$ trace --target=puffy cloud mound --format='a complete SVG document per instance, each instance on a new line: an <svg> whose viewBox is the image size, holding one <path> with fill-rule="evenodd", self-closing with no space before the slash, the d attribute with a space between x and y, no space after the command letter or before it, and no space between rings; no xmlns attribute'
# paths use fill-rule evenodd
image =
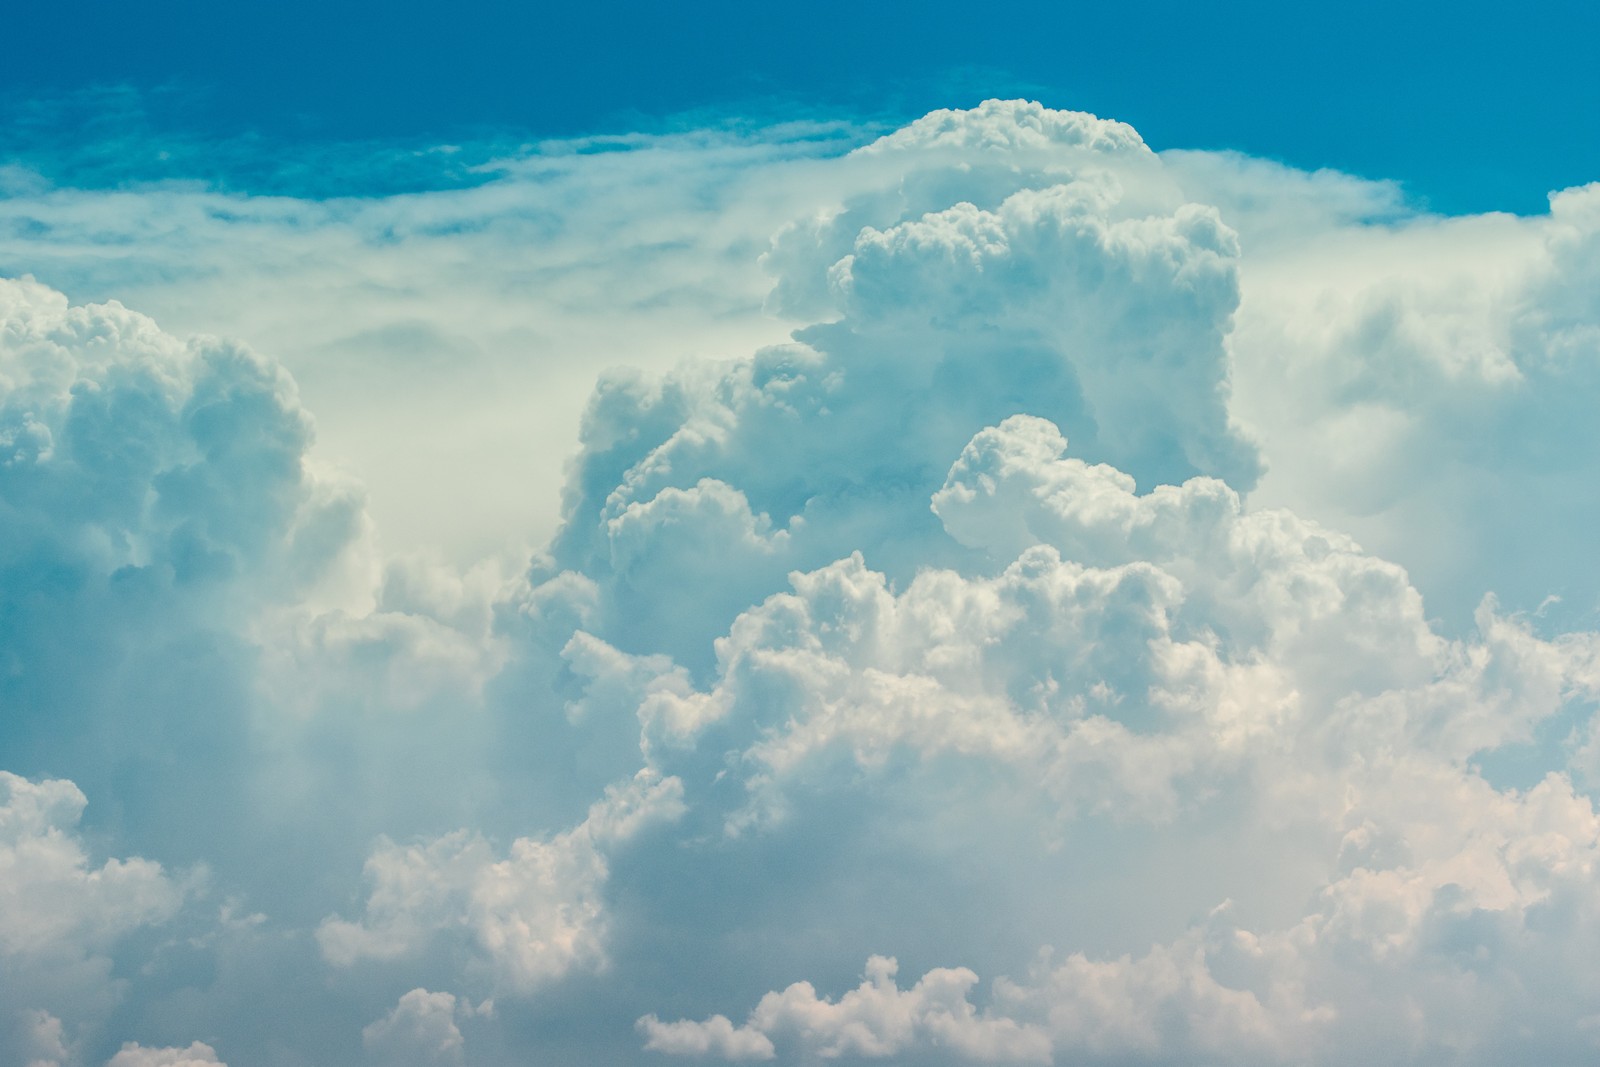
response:
<svg viewBox="0 0 1600 1067"><path fill-rule="evenodd" d="M5 539L0 545L8 588L22 594L24 567L62 583L69 575L152 583L177 591L198 591L243 574L276 583L305 583L337 548L348 503L321 496L302 466L311 430L284 372L235 345L203 340L184 342L162 332L151 320L115 304L72 307L63 296L31 281L0 281L0 437Z"/></svg>
<svg viewBox="0 0 1600 1067"><path fill-rule="evenodd" d="M35 783L4 771L0 774L0 883L0 952L12 958L36 959L62 953L79 954L100 949L131 929L172 916L181 898L181 890L167 878L160 865L143 859L111 860L93 868L81 843L71 835L88 801L71 781L53 780Z"/></svg>
<svg viewBox="0 0 1600 1067"><path fill-rule="evenodd" d="M63 1021L40 1009L31 1009L9 1020L8 1036L0 1042L0 1050L6 1051L12 1062L22 1063L27 1067L65 1067L71 1054L65 1043Z"/></svg>
<svg viewBox="0 0 1600 1067"><path fill-rule="evenodd" d="M171 879L158 863L143 859L108 859L96 866L76 832L87 798L72 782L63 780L32 781L0 771L0 1056L17 1063L69 1063L63 1020L82 1025L98 1021L117 1000L121 982L113 978L111 952L119 942L142 927L171 920L183 902L186 886Z"/></svg>
<svg viewBox="0 0 1600 1067"><path fill-rule="evenodd" d="M1143 154L1148 151L1138 133L1130 125L1080 112L1047 108L1034 101L991 99L972 109L939 109L861 149L863 154L950 149L965 161L974 151L1000 153L1012 160L1028 150L1046 150L1054 154L1063 148L1085 148L1108 154Z"/></svg>
<svg viewBox="0 0 1600 1067"><path fill-rule="evenodd" d="M1219 909L1208 924L1135 957L1096 958L1080 953L1023 981L998 980L988 1021L1020 1044L937 1042L969 1059L1220 1061L1337 1063L1380 1054L1389 1062L1424 1062L1447 1046L1468 1063L1497 1063L1507 1053L1507 1020L1537 1014L1547 1033L1581 1033L1591 994L1572 945L1593 943L1600 820L1567 775L1555 771L1528 792L1495 789L1470 762L1477 755L1528 740L1541 724L1600 697L1600 638L1588 633L1546 641L1485 605L1471 640L1450 641L1433 632L1402 570L1365 554L1351 541L1283 512L1246 512L1228 487L1206 478L1140 495L1123 472L1065 457L1066 440L1043 420L1019 416L974 436L932 502L951 535L986 555L975 575L927 569L901 593L856 557L792 579L794 588L743 614L718 646L717 684L701 693L673 674L638 685L638 711L654 756L671 769L697 744L740 753L727 768L744 778L752 802L730 813L731 829L786 810L789 791L851 790L863 771L923 804L985 807L1019 780L1065 815L1174 823L1294 850L1290 837L1311 839L1321 873L1316 910L1290 926L1260 930ZM641 1021L650 1049L754 1059L778 1053L759 1039L788 1026L805 1034L793 1053L887 1055L934 1038L846 1028L830 1006L821 1032L792 1021L818 1002L807 985L765 998L746 1024ZM1522 971L1565 976L1531 996ZM1247 895L1258 872L1237 870L1221 879ZM1585 1040L1553 1043L1559 1056L1588 1055ZM949 757L994 770L953 772Z"/></svg>
<svg viewBox="0 0 1600 1067"><path fill-rule="evenodd" d="M1487 588L1520 610L1535 610L1551 595L1565 602L1552 616L1567 626L1593 627L1600 589L1587 559L1593 497L1583 491L1599 444L1588 412L1600 395L1595 353L1595 252L1600 243L1599 189L1592 185L1552 194L1550 213L1542 217L1412 218L1391 227L1306 227L1291 244L1245 259L1241 305L1233 337L1235 414L1261 436L1273 468L1260 486L1265 498L1353 532L1374 550L1406 564L1438 614L1459 626Z"/></svg>
<svg viewBox="0 0 1600 1067"><path fill-rule="evenodd" d="M283 370L236 345L206 339L180 340L118 304L71 306L64 296L30 281L0 281L0 730L10 766L26 773L63 773L147 829L139 847L149 847L196 806L228 808L239 796L252 686L250 632L265 627L270 608L299 601L330 575L361 525L359 496L309 472L310 425ZM164 789L139 788L160 778Z"/></svg>
<svg viewBox="0 0 1600 1067"><path fill-rule="evenodd" d="M563 529L517 578L380 555L355 493L313 473L310 422L282 370L234 345L176 338L116 304L77 307L33 282L0 284L0 728L25 777L0 778L0 953L0 1057L63 1066L216 1063L210 1047L114 1049L131 1037L204 1035L235 1060L483 1066L550 1060L627 1063L648 1053L788 1062L1477 1064L1593 1062L1596 988L1600 635L1500 605L1488 563L1466 613L1442 622L1415 560L1521 521L1570 564L1581 459L1539 460L1589 436L1593 190L1562 194L1548 220L1477 220L1517 255L1492 270L1465 256L1466 289L1437 281L1373 292L1371 252L1395 249L1394 278L1476 246L1447 220L1401 219L1392 190L1227 161L1158 157L1125 125L1019 102L993 102L927 119L808 171L810 210L771 240L772 309L811 324L744 359L606 376L592 395L562 500ZM222 904L203 915L155 861L88 859L106 840L177 869L212 855ZM1477 469L1490 487L1548 470L1510 517L1465 507ZM78 831L84 793L44 771L72 772L106 820ZM1413 494L1447 453L1463 477ZM1339 262L1340 240L1371 246Z"/></svg>
<svg viewBox="0 0 1600 1067"><path fill-rule="evenodd" d="M1214 210L1189 204L1143 145L1094 120L992 104L938 117L857 153L859 185L838 207L781 232L766 263L780 274L775 305L834 317L740 363L691 365L658 381L620 375L602 383L587 414L560 535L500 619L510 632L563 652L543 677L570 693L565 727L612 738L634 722L647 765L683 781L689 848L721 878L768 847L799 852L788 911L745 910L793 924L786 957L837 972L837 956L797 947L806 938L991 961L991 1003L969 1001L978 972L933 968L908 992L874 959L867 984L832 1001L804 982L764 997L741 1025L721 1013L645 1014L637 1025L652 1051L742 1059L900 1056L1069 1062L1344 1062L1353 1057L1424 1063L1450 1047L1462 1062L1493 1063L1504 1054L1503 1020L1536 1008L1553 1032L1584 1033L1584 979L1534 1005L1517 982L1491 983L1494 958L1553 974L1575 966L1567 946L1592 937L1581 879L1594 845L1592 804L1580 791L1600 674L1600 639L1590 632L1541 637L1534 621L1483 599L1468 629L1436 625L1405 569L1309 517L1244 502L1263 467L1230 413L1241 247ZM987 947L971 899L1014 898L1010 943L1067 944L1065 961L1021 967L1018 952ZM731 971L748 926L683 930ZM1103 926L1050 893L1052 881L1123 919ZM865 886L895 885L899 912L861 907ZM909 886L870 866L874 845L900 858ZM1519 763L1540 765L1518 790L1484 769ZM912 934L916 916L961 916L935 937ZM1558 1060L1589 1054L1579 1038L1551 1043ZM828 873L861 880L854 896Z"/></svg>
<svg viewBox="0 0 1600 1067"><path fill-rule="evenodd" d="M1124 153L1153 163L1134 138L1072 135L1073 149L1041 170L1001 154L980 179L990 194L965 201L937 182L907 204L865 195L830 224L848 230L848 242L781 234L770 262L789 280L817 275L841 317L796 332L797 342L731 365L693 364L657 383L624 374L603 380L588 410L563 506L563 529L533 581L575 571L598 583L598 614L588 621L633 653L666 652L699 670L710 638L792 569L819 566L858 550L908 579L919 564L952 560L952 548L925 508L951 457L976 431L1023 412L1070 426L1083 454L1117 464L1149 485L1208 473L1247 489L1261 472L1257 451L1228 417L1229 370L1224 341L1238 299L1236 239L1212 209L1183 202L1172 189L1132 187L1119 178ZM978 142L994 140L982 130L1027 118L1051 132L1120 128L1088 118L992 108L939 120L944 125L969 123ZM862 149L867 156L902 154L947 177L964 173L919 136Z"/></svg>
<svg viewBox="0 0 1600 1067"><path fill-rule="evenodd" d="M978 977L965 968L932 970L907 991L896 987L897 962L891 958L870 957L863 983L834 1002L818 996L811 984L804 981L763 997L744 1025L735 1029L723 1015L703 1022L663 1023L649 1015L639 1022L649 1050L677 1054L716 1054L728 1059L770 1059L775 1055L774 1036L791 1042L805 1055L832 1059L847 1055L881 1059L932 1046L949 1050L960 1056L986 1062L1049 1063L1049 1039L1042 1030L978 1013L966 997Z"/></svg>
<svg viewBox="0 0 1600 1067"><path fill-rule="evenodd" d="M1244 773L1276 789L1311 789L1308 774L1340 767L1354 753L1387 746L1459 765L1478 752L1525 739L1541 720L1600 690L1600 649L1590 634L1546 644L1486 606L1476 642L1449 642L1430 629L1420 599L1399 568L1365 554L1352 541L1283 512L1247 512L1225 484L1204 478L1139 495L1126 474L1061 455L1066 442L1050 423L1020 415L974 437L933 499L933 508L956 539L987 554L977 574L925 569L900 593L857 555L792 579L793 589L745 612L717 644L716 683L701 693L664 665L634 684L649 751L672 768L675 753L712 732L714 747L738 744L752 786L803 774L818 752L843 748L862 766L880 765L895 749L956 753L1015 765L1069 811L1087 806L1160 816L1201 785Z"/></svg>
<svg viewBox="0 0 1600 1067"><path fill-rule="evenodd" d="M148 1048L135 1043L126 1044L108 1063L106 1067L225 1067L213 1048L201 1042L194 1042L187 1048Z"/></svg>
<svg viewBox="0 0 1600 1067"><path fill-rule="evenodd" d="M453 933L466 938L476 959L509 989L528 991L559 979L572 969L604 966L606 922L602 895L608 874L607 853L653 823L674 818L680 812L680 783L643 772L630 783L611 789L581 824L548 840L517 838L505 859L495 859L490 843L480 835L462 830L427 843L406 847L382 840L366 863L365 873L371 888L360 923L330 917L318 928L317 937L325 958L336 966L349 966L363 959L392 960L419 953L435 938Z"/></svg>
<svg viewBox="0 0 1600 1067"><path fill-rule="evenodd" d="M365 1027L362 1032L362 1044L374 1062L390 1067L454 1067L463 1063L465 1042L456 1020L458 1009L457 998L450 993L435 993L419 988L404 994L389 1014ZM468 1013L471 1006L461 1005Z"/></svg>

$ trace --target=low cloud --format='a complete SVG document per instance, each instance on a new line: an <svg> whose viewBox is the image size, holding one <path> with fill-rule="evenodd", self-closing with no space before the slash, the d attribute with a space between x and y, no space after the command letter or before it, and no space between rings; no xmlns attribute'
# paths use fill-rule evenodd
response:
<svg viewBox="0 0 1600 1067"><path fill-rule="evenodd" d="M632 782L609 791L606 799L594 805L582 824L547 841L519 837L504 860L495 858L487 840L463 830L422 845L403 848L385 840L369 858L364 871L371 888L360 923L330 917L316 930L323 957L336 966L349 966L363 959L394 960L416 954L438 935L465 934L475 954L505 987L525 993L559 979L572 969L604 967L606 923L603 902L608 850L653 823L678 815L681 790L676 780L642 774Z"/></svg>
<svg viewBox="0 0 1600 1067"><path fill-rule="evenodd" d="M107 1062L107 1067L226 1067L218 1058L215 1050L202 1042L195 1042L186 1048L148 1048L135 1043L127 1044Z"/></svg>

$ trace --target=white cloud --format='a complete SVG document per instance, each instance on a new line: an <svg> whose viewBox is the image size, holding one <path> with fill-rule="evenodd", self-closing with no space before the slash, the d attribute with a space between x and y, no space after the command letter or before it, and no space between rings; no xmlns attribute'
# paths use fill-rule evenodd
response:
<svg viewBox="0 0 1600 1067"><path fill-rule="evenodd" d="M125 1044L120 1051L108 1061L107 1067L225 1067L213 1048L201 1042L195 1042L186 1048L152 1048L133 1043Z"/></svg>
<svg viewBox="0 0 1600 1067"><path fill-rule="evenodd" d="M1595 232L1592 187L1556 194L1548 217L1522 219L1505 216L1405 219L1394 225L1312 227L1298 243L1243 257L1242 302L1232 341L1236 416L1260 434L1272 462L1257 499L1292 508L1355 534L1374 551L1407 565L1437 611L1459 626L1486 589L1520 610L1533 610L1552 594L1566 601L1556 614L1564 625L1593 627L1600 592L1581 563L1588 546L1575 532L1593 521L1582 486L1594 448L1591 423L1582 414L1595 396L1591 249Z"/></svg>
<svg viewBox="0 0 1600 1067"><path fill-rule="evenodd" d="M639 1019L638 1028L646 1038L645 1050L675 1055L703 1056L712 1055L731 1060L767 1060L775 1057L775 1048L769 1036L751 1024L735 1027L725 1015L715 1015L703 1021L683 1020L663 1022L651 1014Z"/></svg>
<svg viewBox="0 0 1600 1067"><path fill-rule="evenodd" d="M98 1060L149 1022L261 1062L373 1059L504 1064L547 1053L617 1063L639 1052L797 1061L1417 1063L1588 1062L1593 1058L1597 728L1600 637L1584 627L1591 500L1594 189L1562 193L1547 220L1422 218L1387 186L1218 155L1153 154L1126 125L995 101L928 119L847 155L790 136L643 138L617 153L543 150L474 191L316 204L161 188L106 195L18 187L4 246L89 289L134 278L171 330L115 304L79 307L37 282L0 282L0 726L16 770L72 775L106 818L81 832L74 784L7 777L0 859L25 876L0 880L0 947L25 964L0 1001L14 1060ZM560 449L534 446L532 384L557 378L552 405L586 387L597 349L658 365L684 352L749 358L605 376L589 403L561 503L566 524L531 566L457 562L530 534ZM321 468L296 388L277 363L183 331L212 314L305 372L336 451L380 456L376 531L357 487ZM153 856L177 870L202 857L249 923L199 916L155 860L90 861L92 852ZM126 1047L117 1066L216 1061L202 1046ZM67 244L132 236L135 261L94 268ZM786 325L759 317L762 247L772 310L812 324L775 346ZM495 1019L443 988L504 996ZM451 529L445 556L407 550ZM1580 603L1532 612L1554 590ZM893 956L923 976L901 989Z"/></svg>
<svg viewBox="0 0 1600 1067"><path fill-rule="evenodd" d="M365 1027L362 1032L362 1043L372 1060L387 1067L457 1067L464 1062L464 1038L456 1022L458 1008L457 997L448 993L435 993L419 988L403 995L389 1014ZM470 1006L462 1005L469 1014Z"/></svg>
<svg viewBox="0 0 1600 1067"><path fill-rule="evenodd" d="M329 918L318 928L317 938L327 962L344 968L364 959L393 960L416 954L438 936L464 936L498 983L525 993L560 978L572 970L604 967L607 920L604 904L608 851L654 823L675 818L681 809L679 782L642 772L633 781L609 790L581 824L549 839L517 838L505 859L496 859L491 844L481 836L463 830L421 845L401 846L383 840L366 862L365 874L371 888L361 922Z"/></svg>
<svg viewBox="0 0 1600 1067"><path fill-rule="evenodd" d="M534 585L570 571L595 580L600 602L587 624L630 653L666 652L696 671L706 668L708 641L795 568L810 569L859 551L905 581L919 567L957 558L925 509L951 457L977 431L1023 410L1074 426L1085 455L1119 463L1148 485L1208 472L1248 488L1260 469L1255 448L1229 420L1226 331L1237 300L1235 238L1210 209L1183 202L1171 189L1133 190L1118 180L1120 155L1074 143L1048 170L1004 167L982 175L990 207L948 201L953 190L934 184L920 195L947 194L927 211L864 193L848 211L850 242L781 234L769 263L782 265L785 281L818 272L843 318L798 331L798 344L764 349L743 363L691 364L655 383L624 374L603 379L589 407L563 502L564 528L534 572ZM959 166L936 152L939 167L967 181Z"/></svg>
<svg viewBox="0 0 1600 1067"><path fill-rule="evenodd" d="M8 1060L28 1067L67 1067L75 1059L66 1042L65 1030L62 1020L45 1011L36 1008L14 1013L0 1030L0 1054L7 1056Z"/></svg>
<svg viewBox="0 0 1600 1067"><path fill-rule="evenodd" d="M735 1029L723 1015L701 1022L662 1023L651 1015L640 1020L639 1028L646 1036L648 1050L677 1054L716 1054L728 1059L771 1059L774 1055L773 1037L796 1044L801 1054L831 1059L843 1056L890 1057L932 1045L980 1062L1050 1063L1049 1039L1042 1030L978 1012L967 998L978 977L964 968L932 970L907 991L895 984L898 963L890 957L869 958L863 983L834 1001L820 997L807 981L764 996L745 1024Z"/></svg>
<svg viewBox="0 0 1600 1067"><path fill-rule="evenodd" d="M30 281L0 281L0 312L7 333L0 347L0 440L4 440L8 564L48 549L38 538L49 531L61 544L47 547L55 557L106 573L153 568L179 587L247 575L300 586L316 578L343 544L325 528L349 522L350 500L319 499L301 460L312 434L291 382L281 369L234 345L204 340L184 342L116 303L72 308L62 295Z"/></svg>
<svg viewBox="0 0 1600 1067"><path fill-rule="evenodd" d="M880 765L895 750L954 753L1016 765L1068 811L1084 804L1160 816L1201 785L1245 773L1275 779L1279 760L1296 761L1283 786L1339 758L1320 750L1336 738L1356 752L1389 745L1459 764L1478 752L1520 741L1572 699L1600 693L1596 639L1590 634L1546 643L1486 605L1475 641L1450 642L1429 628L1420 598L1397 567L1366 555L1351 541L1283 512L1246 512L1228 487L1206 478L1138 495L1126 474L1061 456L1066 444L1052 425L1021 415L975 436L934 498L934 509L954 536L994 559L992 577L925 569L899 594L858 556L791 579L794 588L743 614L717 646L717 682L698 694L660 663L635 685L635 706L668 769L684 735L717 727L716 744L740 743L753 789L803 774L814 754L843 747L862 766Z"/></svg>
<svg viewBox="0 0 1600 1067"><path fill-rule="evenodd" d="M1056 963L1047 952L1025 978L996 980L990 1005L978 1013L965 997L978 978L968 970L933 970L908 992L894 988L892 961L869 960L869 980L834 1004L803 982L764 997L740 1028L719 1015L703 1022L640 1020L648 1050L742 1060L851 1054L872 1057L941 1052L972 1063L1017 1060L1094 1064L1203 1062L1339 1064L1357 1061L1501 1064L1535 1042L1544 1062L1585 1063L1595 1054L1594 983L1585 955L1600 922L1600 901L1591 878L1600 845L1600 824L1590 803L1555 776L1519 797L1449 773L1391 765L1361 793L1366 802L1348 821L1371 817L1346 834L1339 851L1339 872L1315 897L1316 910L1289 927L1261 932L1239 924L1226 904L1176 940L1134 955L1100 959L1076 952Z"/></svg>
<svg viewBox="0 0 1600 1067"><path fill-rule="evenodd" d="M63 1021L78 1025L97 1024L120 998L124 983L112 976L112 953L121 941L141 929L171 920L195 885L172 880L158 863L137 857L94 862L76 830L87 800L70 780L32 781L0 771L0 1020L15 1019L20 1035L0 1042L0 1050L25 1062L67 1062Z"/></svg>
<svg viewBox="0 0 1600 1067"><path fill-rule="evenodd" d="M170 917L181 902L181 889L167 878L160 865L142 859L110 860L93 867L82 845L72 834L88 801L71 782L56 779L37 783L0 771L0 868L6 872L0 888L6 906L0 909L0 951L11 957L38 958L61 954L71 956L100 949L133 928Z"/></svg>
<svg viewBox="0 0 1600 1067"><path fill-rule="evenodd" d="M1453 642L1434 632L1402 570L1364 554L1353 542L1283 512L1246 512L1228 488L1205 478L1139 495L1124 473L1062 457L1066 441L1042 420L1018 416L973 438L933 503L949 531L1003 568L991 578L925 570L901 593L855 558L792 579L793 589L744 614L718 646L717 683L703 695L646 683L639 707L646 726L688 704L687 731L746 746L738 764L761 807L782 813L788 789L853 788L826 754L844 749L855 766L932 805L982 804L1003 786L985 773L949 775L947 756L1008 767L1069 813L1086 808L1125 818L1202 819L1220 795L1249 798L1222 833L1312 834L1328 843L1321 910L1280 931L1217 925L1136 957L1097 960L1083 955L995 993L1012 1027L1047 1027L1056 1052L1098 1062L1209 1058L1274 1062L1309 1047L1316 1063L1348 1062L1376 1034L1407 1049L1397 1063L1449 1044L1469 1062L1495 1063L1505 1050L1497 1029L1524 994L1471 977L1505 950L1541 973L1573 967L1568 945L1586 940L1595 899L1586 884L1600 827L1590 805L1560 773L1525 794L1493 789L1468 764L1477 753L1524 741L1541 722L1600 695L1600 639L1589 633L1545 641L1485 604L1473 639ZM712 1019L704 1023L644 1021L648 1048L759 1057L767 1027ZM1553 1026L1572 1028L1588 1015L1585 992L1540 1003ZM849 1049L812 1039L824 1054L886 1055L902 1048L870 1028ZM1418 981L1417 990L1375 999L1369 985ZM812 1003L808 988L762 1001L775 1020L785 996ZM947 769L924 778L895 754ZM1560 1056L1587 1054L1581 1040L1561 1046ZM1557 931L1544 909L1563 899ZM660 747L664 767L676 767L671 746Z"/></svg>

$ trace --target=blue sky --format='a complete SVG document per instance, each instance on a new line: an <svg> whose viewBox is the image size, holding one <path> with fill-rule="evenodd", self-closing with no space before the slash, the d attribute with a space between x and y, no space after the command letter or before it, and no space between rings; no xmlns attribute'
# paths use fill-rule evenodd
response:
<svg viewBox="0 0 1600 1067"><path fill-rule="evenodd" d="M1584 181L1594 171L1600 132L1600 86L1588 54L1600 22L1591 4L1559 0L1523 12L1498 3L1388 4L1367 0L1342 4L1026 3L989 17L952 2L921 5L913 18L898 4L603 3L572 5L473 1L448 8L368 3L171 3L18 4L0 46L0 93L14 106L92 88L133 87L163 137L267 136L269 153L293 155L307 141L453 142L497 135L542 137L658 128L693 110L725 116L845 114L898 122L953 102L1024 94L1131 121L1155 147L1228 148L1292 163L1398 180L1439 211L1541 211L1547 191Z"/></svg>
<svg viewBox="0 0 1600 1067"><path fill-rule="evenodd" d="M1600 436L1600 175L1589 11L1124 8L1013 10L594 6L560 11L172 5L14 11L0 53L0 1064L30 1067L527 1067L531 1064L1265 1067L1591 1065L1600 1051L1600 575L1593 566Z"/></svg>

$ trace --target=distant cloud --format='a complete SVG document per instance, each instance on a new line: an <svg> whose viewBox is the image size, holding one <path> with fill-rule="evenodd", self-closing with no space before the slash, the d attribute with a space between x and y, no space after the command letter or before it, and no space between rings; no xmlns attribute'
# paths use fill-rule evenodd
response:
<svg viewBox="0 0 1600 1067"><path fill-rule="evenodd" d="M336 966L347 966L366 958L390 960L417 953L429 938L454 930L465 932L496 978L510 989L527 992L560 978L575 967L602 967L605 961L603 891L608 872L605 851L651 823L678 815L681 789L676 779L659 780L642 772L638 779L594 805L583 824L546 842L519 837L506 860L495 860L483 838L461 831L422 846L405 849L384 841L367 861L366 872L372 887L362 924L331 918L318 927L317 938L325 958Z"/></svg>
<svg viewBox="0 0 1600 1067"><path fill-rule="evenodd" d="M464 1038L456 1023L457 997L447 993L435 993L419 988L404 994L389 1014L365 1027L362 1032L362 1044L373 1061L389 1067L453 1067L464 1062Z"/></svg>
<svg viewBox="0 0 1600 1067"><path fill-rule="evenodd" d="M831 1059L843 1056L881 1058L941 1048L980 1062L1050 1063L1050 1045L1044 1030L978 1014L966 998L978 977L966 969L940 969L927 974L907 991L895 987L897 962L876 956L868 960L866 980L834 1002L819 997L809 983L802 982L763 997L746 1024L734 1030L721 1015L702 1023L663 1023L647 1015L639 1027L648 1036L647 1050L680 1054L716 1053L730 1060L771 1059L775 1051L770 1036L791 1037L804 1054Z"/></svg>
<svg viewBox="0 0 1600 1067"><path fill-rule="evenodd" d="M93 862L77 829L87 799L71 782L57 779L34 782L0 770L0 972L0 1052L16 1063L68 1063L62 1021L100 1025L118 998L122 981L112 976L111 948L141 928L170 920L180 908L188 886L170 877L160 864L139 857Z"/></svg>
<svg viewBox="0 0 1600 1067"><path fill-rule="evenodd" d="M127 1044L107 1063L107 1067L214 1067L225 1067L213 1048L200 1042L195 1042L186 1048L147 1048L135 1043Z"/></svg>

